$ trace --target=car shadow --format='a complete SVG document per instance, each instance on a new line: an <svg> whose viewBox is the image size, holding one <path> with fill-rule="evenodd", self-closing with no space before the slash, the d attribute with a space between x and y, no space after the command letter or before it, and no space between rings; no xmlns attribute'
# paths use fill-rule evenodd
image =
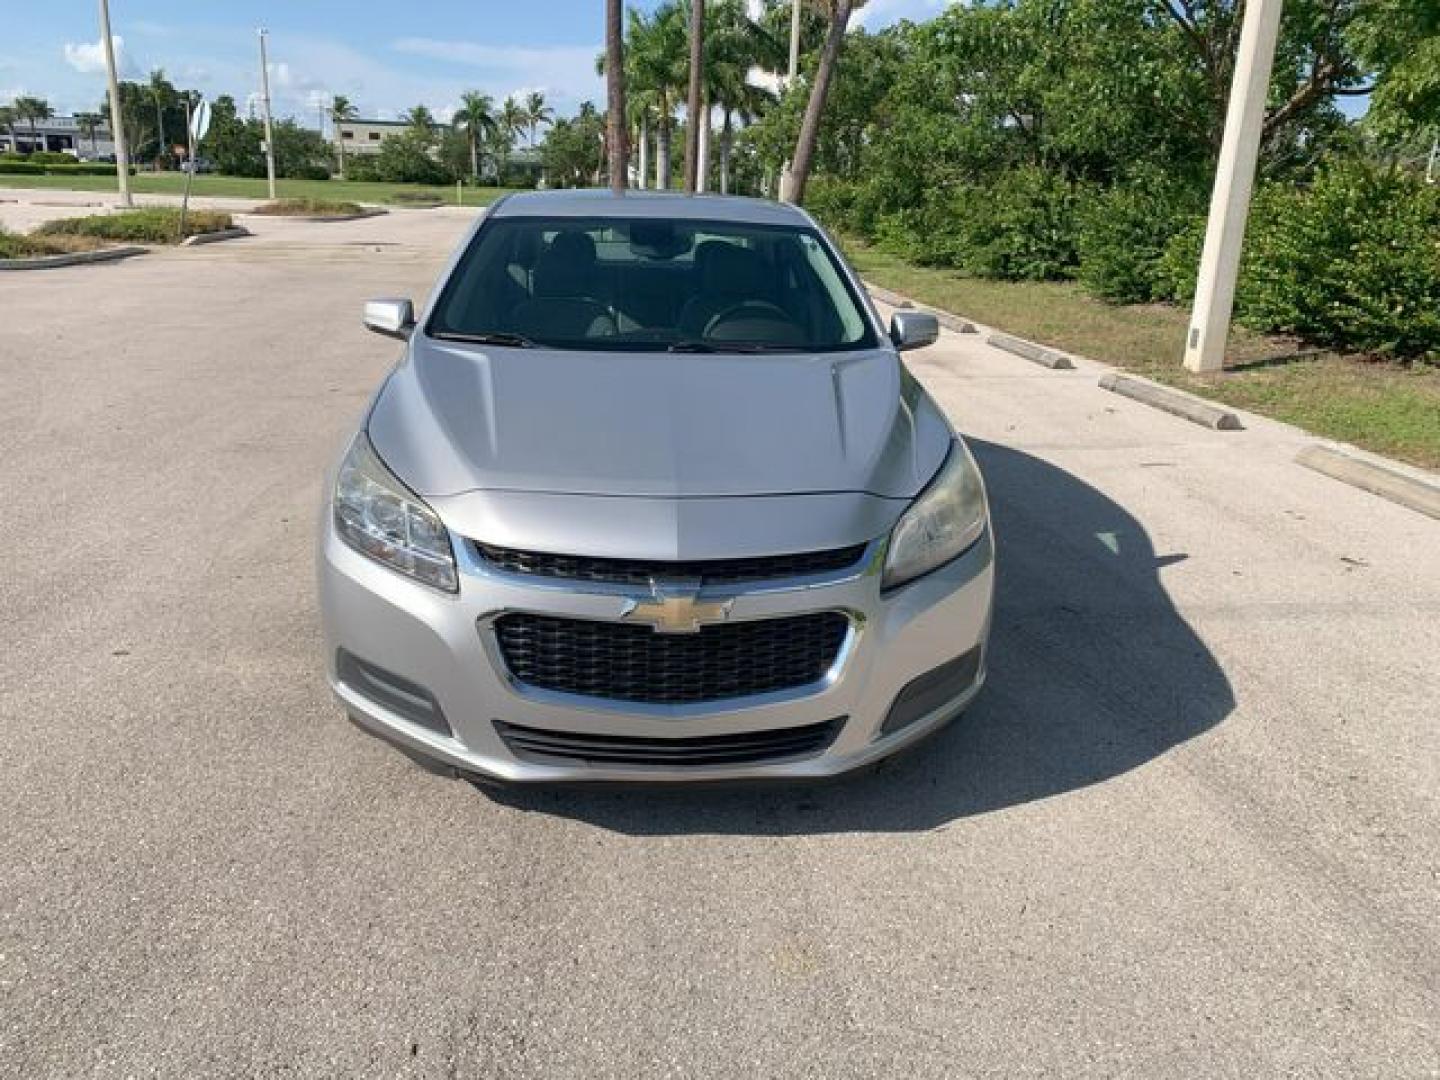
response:
<svg viewBox="0 0 1440 1080"><path fill-rule="evenodd" d="M965 817L1074 791L1125 773L1219 724L1235 706L1231 686L1216 660L1176 610L1159 580L1159 568L1184 559L1184 553L1157 553L1141 525L1115 502L1062 469L1015 449L971 439L990 492L998 549L997 601L991 642L989 683L969 710L940 734L864 772L820 783L671 787L483 788L489 797L513 809L572 818L626 834L789 834L928 830Z"/></svg>

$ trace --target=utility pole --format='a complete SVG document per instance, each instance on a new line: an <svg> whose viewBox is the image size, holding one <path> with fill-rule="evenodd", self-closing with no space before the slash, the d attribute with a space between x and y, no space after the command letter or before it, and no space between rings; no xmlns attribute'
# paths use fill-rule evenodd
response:
<svg viewBox="0 0 1440 1080"><path fill-rule="evenodd" d="M127 208L133 206L128 173L129 164L128 151L124 134L120 95L109 15L108 0L99 0L100 28L107 68L108 92L112 138L115 149L116 165L121 203Z"/></svg>
<svg viewBox="0 0 1440 1080"><path fill-rule="evenodd" d="M1432 184L1436 183L1436 171L1437 161L1440 161L1440 136L1437 136L1432 142L1432 146L1428 157L1426 171L1426 182Z"/></svg>
<svg viewBox="0 0 1440 1080"><path fill-rule="evenodd" d="M1265 106L1284 0L1250 0L1245 8L1227 112L1226 124L1217 167L1194 303L1184 351L1184 367L1197 373L1222 371L1245 230L1263 127Z"/></svg>
<svg viewBox="0 0 1440 1080"><path fill-rule="evenodd" d="M266 44L268 33L266 29L260 28L258 32L261 63L262 91L261 101L264 129L269 199L273 201L276 197L276 182L273 135L271 115L271 103L268 76L268 64Z"/></svg>

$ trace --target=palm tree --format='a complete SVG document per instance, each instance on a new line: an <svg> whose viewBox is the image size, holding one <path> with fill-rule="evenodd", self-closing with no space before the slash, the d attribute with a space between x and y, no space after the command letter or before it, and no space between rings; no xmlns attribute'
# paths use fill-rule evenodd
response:
<svg viewBox="0 0 1440 1080"><path fill-rule="evenodd" d="M511 95L502 104L497 120L497 129L496 137L500 153L499 171L503 173L516 136L525 128L528 122L527 110Z"/></svg>
<svg viewBox="0 0 1440 1080"><path fill-rule="evenodd" d="M622 13L622 0L606 0L607 115L609 174L611 190L617 195L626 189L628 163L626 98Z"/></svg>
<svg viewBox="0 0 1440 1080"><path fill-rule="evenodd" d="M14 99L12 106L14 116L18 121L28 122L31 132L30 148L33 153L39 144L38 122L48 119L54 115L53 110L46 100L37 97L19 96Z"/></svg>
<svg viewBox="0 0 1440 1080"><path fill-rule="evenodd" d="M148 85L155 106L157 127L157 165L165 153L165 140L163 126L163 111L168 99L173 93L173 88L166 78L162 68L151 71Z"/></svg>
<svg viewBox="0 0 1440 1080"><path fill-rule="evenodd" d="M702 185L698 183L700 171L700 137L702 125L702 107L708 115L703 93L705 59L704 44L704 0L691 0L688 75L687 113L684 190L692 195Z"/></svg>
<svg viewBox="0 0 1440 1080"><path fill-rule="evenodd" d="M329 113L331 121L334 126L339 164L339 178L343 181L346 175L344 142L339 125L355 119L358 115L358 108L344 95L334 95L330 104Z"/></svg>
<svg viewBox="0 0 1440 1080"><path fill-rule="evenodd" d="M656 186L662 189L670 188L670 140L673 129L675 107L687 83L687 14L676 2L661 6L648 17L632 8L629 15L627 55L631 86L653 103L656 120Z"/></svg>
<svg viewBox="0 0 1440 1080"><path fill-rule="evenodd" d="M554 111L546 102L543 92L539 91L532 91L527 95L524 105L525 121L528 125L530 146L535 147L537 127L542 124L548 125L553 121Z"/></svg>
<svg viewBox="0 0 1440 1080"><path fill-rule="evenodd" d="M426 105L420 104L408 110L405 115L405 120L409 125L415 135L427 144L433 139L435 123L433 115Z"/></svg>
<svg viewBox="0 0 1440 1080"><path fill-rule="evenodd" d="M723 118L719 150L719 180L721 193L729 193L735 118L747 124L774 102L774 94L747 81L750 71L755 68L772 69L784 62L785 44L774 37L760 24L750 19L743 0L718 0L710 8L704 90L706 101L719 106ZM707 162L701 161L701 169L707 168Z"/></svg>
<svg viewBox="0 0 1440 1080"><path fill-rule="evenodd" d="M475 92L467 92L462 95L460 108L456 112L452 121L456 127L462 127L466 130L473 176L478 185L480 177L479 168L479 146L482 138L494 139L497 129L497 121L493 113L494 105L491 96Z"/></svg>
<svg viewBox="0 0 1440 1080"><path fill-rule="evenodd" d="M815 0L827 16L828 26L818 65L797 139L788 189L782 193L782 200L798 204L802 203L818 139L819 127L827 96L852 12L863 4L865 0Z"/></svg>
<svg viewBox="0 0 1440 1080"><path fill-rule="evenodd" d="M103 118L99 113L89 112L78 112L74 118L78 128L83 136L89 139L92 154L97 150L96 134L103 122Z"/></svg>

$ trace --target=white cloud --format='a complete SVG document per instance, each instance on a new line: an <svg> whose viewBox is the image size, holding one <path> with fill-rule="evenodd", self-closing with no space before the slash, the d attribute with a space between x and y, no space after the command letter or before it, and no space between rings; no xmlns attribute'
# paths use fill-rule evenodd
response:
<svg viewBox="0 0 1440 1080"><path fill-rule="evenodd" d="M94 42L64 43L63 50L65 59L72 68L83 74L103 74L106 70L106 63L102 39L98 39ZM117 69L123 73L128 71L123 37L119 35L112 35L112 42L116 58Z"/></svg>

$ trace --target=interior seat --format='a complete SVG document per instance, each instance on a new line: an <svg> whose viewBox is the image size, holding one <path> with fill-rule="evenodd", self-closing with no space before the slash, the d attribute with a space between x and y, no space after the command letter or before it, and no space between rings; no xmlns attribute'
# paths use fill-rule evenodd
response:
<svg viewBox="0 0 1440 1080"><path fill-rule="evenodd" d="M557 233L537 262L532 275L533 296L514 308L513 317L516 331L525 336L543 339L549 337L571 340L612 335L616 332L615 320L608 306L598 298L604 293L594 239L582 230L564 230Z"/></svg>
<svg viewBox="0 0 1440 1080"><path fill-rule="evenodd" d="M763 257L754 250L721 240L712 240L701 243L695 252L695 272L698 278L698 290L682 309L678 321L679 330L688 337L701 337L715 316L743 304L752 303L774 304L775 298L773 277Z"/></svg>

